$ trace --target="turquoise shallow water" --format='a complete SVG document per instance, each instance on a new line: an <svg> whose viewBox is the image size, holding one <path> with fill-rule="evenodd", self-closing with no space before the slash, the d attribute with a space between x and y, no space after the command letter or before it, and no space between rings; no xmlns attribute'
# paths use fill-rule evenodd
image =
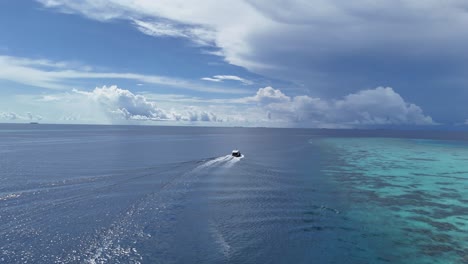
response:
<svg viewBox="0 0 468 264"><path fill-rule="evenodd" d="M367 246L360 246L364 254L374 254L377 261L393 263L468 263L468 147L467 142L435 140L378 138L328 138L312 143L320 145L325 154L323 171L346 198L349 208L346 208L346 216L358 225L360 230L367 230L361 235L367 239Z"/></svg>

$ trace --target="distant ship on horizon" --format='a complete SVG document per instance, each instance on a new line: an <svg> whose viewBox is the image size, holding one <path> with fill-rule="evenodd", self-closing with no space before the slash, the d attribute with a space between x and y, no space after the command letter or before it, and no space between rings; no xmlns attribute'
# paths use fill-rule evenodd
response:
<svg viewBox="0 0 468 264"><path fill-rule="evenodd" d="M37 122L31 122L28 124L40 124Z"/></svg>

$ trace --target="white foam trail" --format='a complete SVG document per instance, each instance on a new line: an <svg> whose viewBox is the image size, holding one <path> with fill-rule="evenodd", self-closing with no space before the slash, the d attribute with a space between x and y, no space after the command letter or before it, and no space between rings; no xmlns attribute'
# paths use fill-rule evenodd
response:
<svg viewBox="0 0 468 264"><path fill-rule="evenodd" d="M229 168L231 167L238 162L243 158L244 158L244 154L239 157L234 157L231 155L225 155L227 156L222 156L206 162L200 165L194 169L195 172L205 168L218 167Z"/></svg>
<svg viewBox="0 0 468 264"><path fill-rule="evenodd" d="M226 164L224 164L225 169L226 168L230 168L231 167L238 162L243 158L244 158L244 155L239 156L241 157L233 157L229 160L228 160Z"/></svg>
<svg viewBox="0 0 468 264"><path fill-rule="evenodd" d="M206 162L200 165L193 170L196 171L197 171L201 169L218 165L227 161L233 157L230 155L225 155L227 156L222 156Z"/></svg>
<svg viewBox="0 0 468 264"><path fill-rule="evenodd" d="M18 194L13 193L3 196L0 197L0 201L3 201L11 199L17 198L21 196L21 194Z"/></svg>
<svg viewBox="0 0 468 264"><path fill-rule="evenodd" d="M231 249L231 246L228 244L223 235L214 225L215 224L211 224L211 231L216 243L219 245L221 250L223 254L226 258L229 258Z"/></svg>
<svg viewBox="0 0 468 264"><path fill-rule="evenodd" d="M140 213L148 209L149 204L155 203L160 205L157 209L159 214L162 210L161 207L162 201L158 199L159 195L155 193L155 197L150 196L145 200L132 206L125 216L115 222L105 231L104 231L96 241L91 241L91 245L85 253L86 258L85 262L93 264L113 262L118 263L124 261L134 263L140 263L143 257L138 253L136 248L132 247L124 247L120 245L121 240L135 240L140 239L145 236L138 223L134 221L134 218L138 218ZM162 189L173 188L183 185L189 185L191 180L195 179L200 175L197 172L214 168L229 168L239 161L245 156L238 157L234 157L230 155L226 155L204 162L192 170L183 174L180 178L173 182L164 185ZM213 236L220 246L223 253L226 257L229 257L231 248L224 238L222 234L213 226L212 230Z"/></svg>
<svg viewBox="0 0 468 264"><path fill-rule="evenodd" d="M123 247L119 244L121 240L135 235L142 236L127 228L135 223L132 222L134 215L138 213L138 211L144 209L133 206L120 221L116 222L107 229L100 239L91 243L90 248L85 252L86 256L85 262L90 264L107 263L122 263L120 262L140 264L143 257L137 252L137 248L129 246ZM135 231L142 232L142 231L135 230Z"/></svg>

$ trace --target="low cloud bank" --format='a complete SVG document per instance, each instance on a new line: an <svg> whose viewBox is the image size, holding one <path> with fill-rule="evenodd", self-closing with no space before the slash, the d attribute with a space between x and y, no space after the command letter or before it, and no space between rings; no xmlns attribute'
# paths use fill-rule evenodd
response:
<svg viewBox="0 0 468 264"><path fill-rule="evenodd" d="M432 118L424 114L422 110L419 106L407 102L397 93L391 87L378 87L374 89L362 90L356 93L350 94L339 100L325 100L302 95L293 97L287 96L278 89L274 89L271 87L265 87L258 90L255 96L244 99L248 102L256 102L262 108L266 110L267 118L270 120L274 119L293 122L310 122L326 124L359 125L425 125L434 124Z"/></svg>
<svg viewBox="0 0 468 264"><path fill-rule="evenodd" d="M75 89L74 92L84 96L99 106L105 111L109 113L125 119L133 119L142 120L146 119L151 120L164 120L169 119L168 115L161 109L157 107L155 103L147 101L145 97L141 95L136 95L128 90L121 89L116 86L104 86L100 88L98 87L90 92L80 91Z"/></svg>
<svg viewBox="0 0 468 264"><path fill-rule="evenodd" d="M215 121L220 122L216 115L210 112L199 110L193 107L180 111L167 111L157 106L155 102L149 101L145 96L135 94L127 90L119 88L116 86L104 87L98 87L89 92L84 91L74 90L75 93L84 97L88 102L93 104L112 118L116 119L135 120L146 121L144 120L157 121Z"/></svg>
<svg viewBox="0 0 468 264"><path fill-rule="evenodd" d="M425 114L419 106L408 102L390 87L378 87L374 89L361 90L338 99L324 99L303 95L291 96L271 87L260 88L254 95L240 98L220 99L208 99L151 94L147 93L139 94L114 86L102 86L90 91L74 90L70 93L43 95L37 102L67 116L59 120L70 122L115 123L163 121L179 122L193 124L200 122L204 124L223 122L224 125L269 126L286 127L347 127L407 125L429 125L436 124L429 115ZM7 120L15 120L21 117L17 114L8 112L0 113L0 119ZM23 120L31 120L38 117L31 115L22 115Z"/></svg>
<svg viewBox="0 0 468 264"><path fill-rule="evenodd" d="M43 119L43 117L42 116L33 114L29 112L27 112L24 114L19 114L15 112L0 112L0 120L11 121L39 121Z"/></svg>

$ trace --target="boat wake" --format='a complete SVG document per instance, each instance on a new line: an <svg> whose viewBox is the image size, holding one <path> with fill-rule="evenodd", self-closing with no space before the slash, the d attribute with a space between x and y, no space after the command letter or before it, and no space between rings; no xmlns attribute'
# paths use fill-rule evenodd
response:
<svg viewBox="0 0 468 264"><path fill-rule="evenodd" d="M215 158L205 162L194 169L194 171L198 171L203 169L212 168L229 168L231 167L238 162L243 158L244 158L244 154L239 157L234 157L231 155L225 155L227 156L223 156Z"/></svg>
<svg viewBox="0 0 468 264"><path fill-rule="evenodd" d="M225 258L229 258L230 256L231 251L231 247L227 241L226 240L223 234L216 226L214 222L211 222L210 225L210 231L212 234L213 238L215 242L219 247L221 252L224 256Z"/></svg>
<svg viewBox="0 0 468 264"><path fill-rule="evenodd" d="M138 245L161 235L161 234L170 230L174 220L174 214L179 205L186 195L200 179L207 173L224 169L230 168L240 161L244 156L238 157L234 157L230 155L226 155L208 160L184 173L172 178L170 181L164 184L156 191L143 197L129 208L110 226L106 230L102 230L97 236L94 241L88 241L89 247L80 257L74 256L69 256L66 260L75 259L79 259L83 260L83 254L86 263L105 263L109 262L120 263L140 263L143 259L138 250ZM229 255L230 247L219 232L213 232L222 249L224 255ZM161 253L167 252L166 245L157 246Z"/></svg>
<svg viewBox="0 0 468 264"><path fill-rule="evenodd" d="M241 157L232 157L231 155L231 159L230 159L224 164L223 165L224 167L229 168L236 164L237 163L242 159L244 158L244 155L239 156Z"/></svg>

